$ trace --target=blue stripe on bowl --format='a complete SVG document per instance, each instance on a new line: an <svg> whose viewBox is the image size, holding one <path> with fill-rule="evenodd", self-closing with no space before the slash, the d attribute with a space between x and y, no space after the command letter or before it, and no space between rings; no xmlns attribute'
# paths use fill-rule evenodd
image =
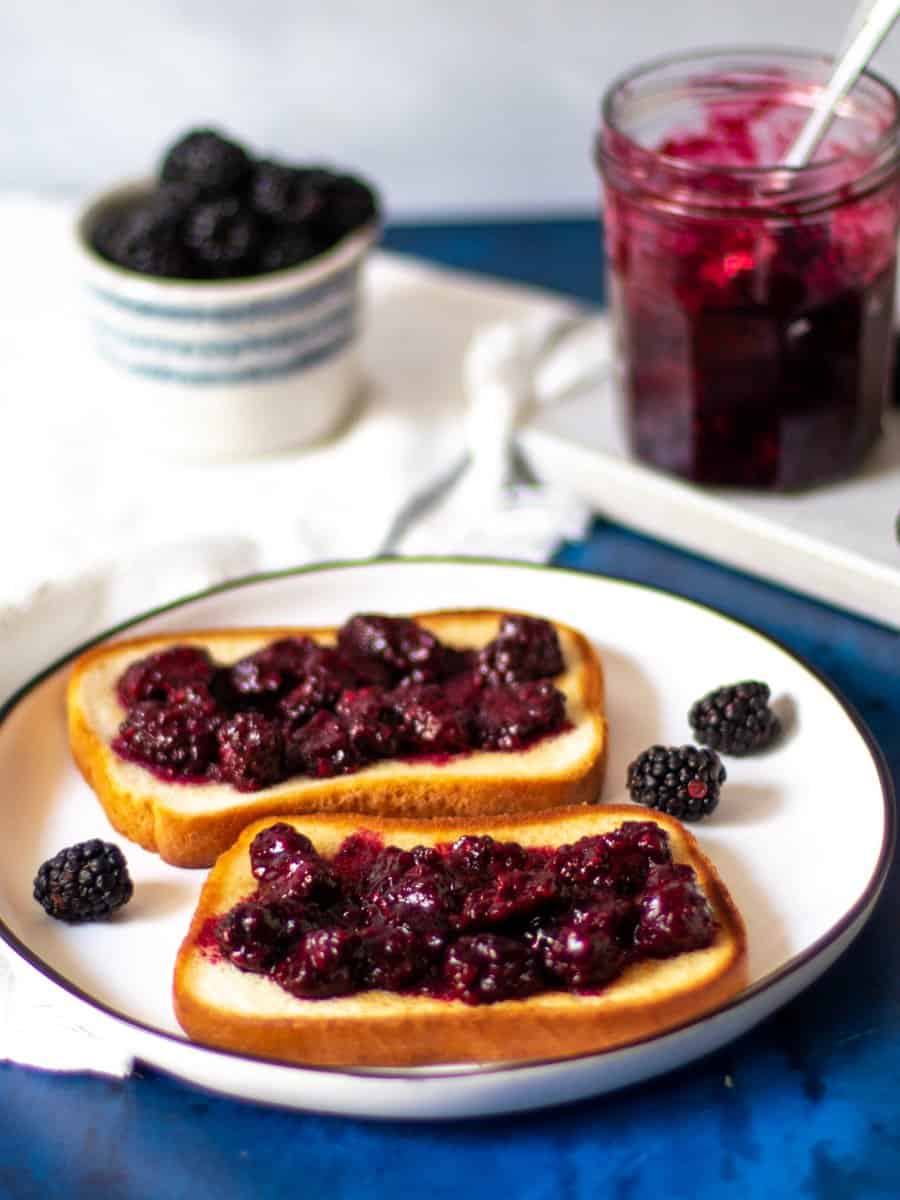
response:
<svg viewBox="0 0 900 1200"><path fill-rule="evenodd" d="M355 334L355 327L351 325L338 336L324 345L300 353L277 363L233 370L211 371L190 371L145 363L135 363L111 353L106 346L101 345L98 350L104 358L118 368L137 376L192 386L223 385L264 381L286 376L322 362L336 355L353 341Z"/></svg>
<svg viewBox="0 0 900 1200"><path fill-rule="evenodd" d="M196 307L136 301L95 286L89 288L92 294L104 302L129 313L182 321L228 322L303 310L344 288L350 290L361 264L355 263L312 288L304 287L277 299L218 307Z"/></svg>
<svg viewBox="0 0 900 1200"><path fill-rule="evenodd" d="M113 342L129 348L148 350L190 358L235 358L247 353L272 350L294 345L299 346L330 331L342 332L353 322L356 305L351 302L305 325L293 326L274 334L213 342L183 341L161 337L147 336L118 328L101 320L95 322L95 330L107 345Z"/></svg>

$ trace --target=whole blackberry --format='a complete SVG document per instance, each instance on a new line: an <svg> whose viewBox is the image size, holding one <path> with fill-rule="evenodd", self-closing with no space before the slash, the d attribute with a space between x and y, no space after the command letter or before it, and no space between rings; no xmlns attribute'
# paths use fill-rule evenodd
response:
<svg viewBox="0 0 900 1200"><path fill-rule="evenodd" d="M733 685L721 687L710 692L692 705L688 715L689 722L699 742L723 753L741 756L763 748L776 738L780 730L778 718L769 707L770 688L763 682L745 681Z"/></svg>
<svg viewBox="0 0 900 1200"><path fill-rule="evenodd" d="M361 179L351 175L339 175L333 177L322 185L324 200L317 219L317 225L329 241L335 241L373 220L378 215L379 201L373 189Z"/></svg>
<svg viewBox="0 0 900 1200"><path fill-rule="evenodd" d="M280 224L299 225L308 223L321 214L326 189L334 177L332 173L320 168L295 167L269 160L260 160L254 165L250 194L251 204L258 213Z"/></svg>
<svg viewBox="0 0 900 1200"><path fill-rule="evenodd" d="M698 820L712 813L718 805L720 788L726 777L726 770L715 751L689 745L674 747L654 745L641 753L627 768L627 782L629 793L633 801L669 814L681 820L690 821Z"/></svg>
<svg viewBox="0 0 900 1200"><path fill-rule="evenodd" d="M188 190L174 185L159 190L133 205L102 216L92 231L91 238L94 247L104 258L138 273L171 278L188 278L194 273L193 263L181 240L181 227L189 206Z"/></svg>
<svg viewBox="0 0 900 1200"><path fill-rule="evenodd" d="M229 278L252 273L258 269L257 259L260 235L257 221L253 213L236 198L228 197L196 206L189 215L184 226L184 241L201 270L213 277Z"/></svg>
<svg viewBox="0 0 900 1200"><path fill-rule="evenodd" d="M69 923L81 923L104 918L125 904L133 895L133 886L123 854L117 846L97 839L93 839L63 849L41 865L34 880L33 896L50 916Z"/></svg>
<svg viewBox="0 0 900 1200"><path fill-rule="evenodd" d="M166 152L161 165L160 176L165 183L183 182L191 184L206 198L220 197L231 193L242 184L249 173L251 165L248 155L240 145L222 136L215 130L199 129L187 133Z"/></svg>
<svg viewBox="0 0 900 1200"><path fill-rule="evenodd" d="M309 231L288 227L276 226L270 229L263 229L258 261L260 274L279 270L305 262L314 257L323 249L322 244Z"/></svg>

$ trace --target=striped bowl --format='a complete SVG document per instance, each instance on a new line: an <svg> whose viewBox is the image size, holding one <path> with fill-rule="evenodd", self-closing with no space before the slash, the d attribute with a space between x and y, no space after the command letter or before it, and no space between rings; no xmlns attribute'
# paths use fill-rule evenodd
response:
<svg viewBox="0 0 900 1200"><path fill-rule="evenodd" d="M374 224L353 233L310 262L255 278L218 281L171 280L142 275L107 262L91 248L89 235L100 215L138 197L151 186L145 181L116 187L93 200L76 219L76 249L98 356L99 391L110 399L110 422L139 430L142 447L192 457L239 457L303 445L327 436L344 420L361 386L359 348L362 265L379 232Z"/></svg>

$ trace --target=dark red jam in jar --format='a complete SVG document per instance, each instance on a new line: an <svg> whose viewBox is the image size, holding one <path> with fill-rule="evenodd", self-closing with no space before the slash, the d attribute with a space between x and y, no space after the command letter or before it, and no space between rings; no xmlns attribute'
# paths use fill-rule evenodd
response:
<svg viewBox="0 0 900 1200"><path fill-rule="evenodd" d="M614 83L604 100L596 153L604 184L604 225L625 419L631 448L636 458L699 483L773 489L800 489L849 473L877 438L891 385L895 275L900 201L900 99L890 86L869 73L855 85L810 166L788 170L779 165L827 77L828 63L809 54L748 53L695 55L651 64Z"/></svg>

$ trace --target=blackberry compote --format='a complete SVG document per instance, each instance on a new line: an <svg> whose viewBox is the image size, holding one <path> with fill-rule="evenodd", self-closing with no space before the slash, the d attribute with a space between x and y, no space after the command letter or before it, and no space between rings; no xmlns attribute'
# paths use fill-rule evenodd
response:
<svg viewBox="0 0 900 1200"><path fill-rule="evenodd" d="M180 644L133 662L116 682L116 696L126 712L112 746L124 758L141 764L169 782L227 782L240 791L256 791L295 776L323 779L355 771L386 758L428 759L435 763L460 754L521 750L567 728L566 699L551 678L564 667L554 627L539 618L505 615L496 638L478 651L447 646L433 632L409 618L366 613L352 617L339 629L334 646L320 643L307 636L277 638L231 665L217 664L203 648Z"/></svg>
<svg viewBox="0 0 900 1200"><path fill-rule="evenodd" d="M483 836L464 836L449 844L391 847L372 832L361 831L344 840L331 860L323 859L309 840L284 821L258 832L248 851L256 889L213 922L197 943L204 953L225 958L242 971L266 975L298 998L316 999L380 989L478 1005L526 997L545 991L596 992L615 979L631 964L709 946L716 934L715 918L690 866L673 862L668 834L653 822L626 821L616 828L562 847L528 847Z"/></svg>

